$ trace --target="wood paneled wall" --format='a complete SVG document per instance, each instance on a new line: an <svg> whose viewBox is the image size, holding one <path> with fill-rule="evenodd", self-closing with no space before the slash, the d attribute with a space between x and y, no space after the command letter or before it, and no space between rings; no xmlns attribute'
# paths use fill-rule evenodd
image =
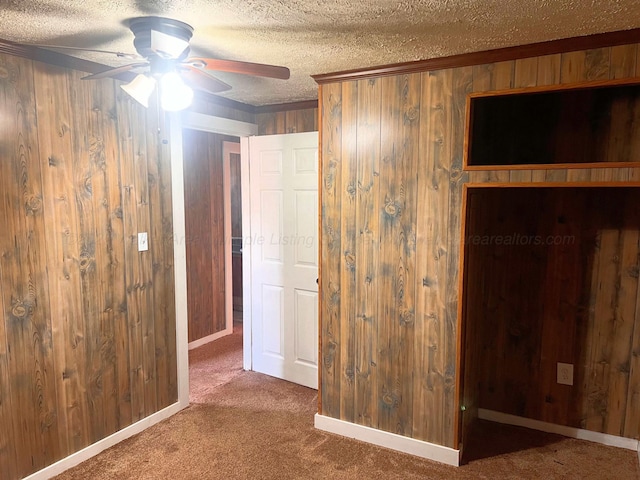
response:
<svg viewBox="0 0 640 480"><path fill-rule="evenodd" d="M306 109L290 110L265 113L257 113L255 116L255 123L258 124L259 131L259 135L265 135L295 133L300 133L318 131L318 108L308 108Z"/></svg>
<svg viewBox="0 0 640 480"><path fill-rule="evenodd" d="M230 232L225 232L223 178L223 141L238 141L232 137L188 129L183 130L186 247L187 269L188 325L189 343L219 332L226 328L225 293L225 244L231 244Z"/></svg>
<svg viewBox="0 0 640 480"><path fill-rule="evenodd" d="M202 95L197 91L193 103L189 110L200 113L250 123L256 123L255 118L254 108L248 105L244 105L236 102L225 102L224 99L217 103L209 98L211 96Z"/></svg>
<svg viewBox="0 0 640 480"><path fill-rule="evenodd" d="M462 199L464 182L542 182L639 181L640 169L628 168L462 171L462 160L465 135L465 101L468 93L532 86L640 76L637 45L627 45L488 64L419 73L322 84L320 90L322 152L321 335L321 414L458 449L457 440L457 346Z"/></svg>
<svg viewBox="0 0 640 480"><path fill-rule="evenodd" d="M165 124L159 124L154 109L145 110L133 104L112 80L80 82L80 73L0 54L0 340L0 475L7 480L19 479L85 447L177 401L177 386L172 228L171 175ZM136 233L148 231L150 251L138 253Z"/></svg>
<svg viewBox="0 0 640 480"><path fill-rule="evenodd" d="M640 329L638 275L640 264L640 188L527 188L493 189L472 189L469 194L466 239L465 323L472 330L467 347L473 354L473 360L465 368L472 369L475 376L466 387L476 391L479 407L544 421L628 437L640 437L640 369L635 365L634 352L640 348ZM557 384L557 362L574 364L574 386Z"/></svg>

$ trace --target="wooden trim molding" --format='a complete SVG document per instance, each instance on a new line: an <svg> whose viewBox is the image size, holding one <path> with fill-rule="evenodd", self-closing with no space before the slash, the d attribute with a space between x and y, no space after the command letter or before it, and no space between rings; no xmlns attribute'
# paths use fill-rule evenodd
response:
<svg viewBox="0 0 640 480"><path fill-rule="evenodd" d="M317 114L318 122L318 154L317 158L318 168L318 265L318 327L317 331L318 337L318 384L317 407L317 413L322 415L322 391L323 387L322 380L323 350L322 334L323 330L323 281L322 268L323 264L322 260L323 230L322 222L323 206L323 177L324 173L323 166L323 140L322 117L323 99L322 86L318 87L318 110Z"/></svg>
<svg viewBox="0 0 640 480"><path fill-rule="evenodd" d="M257 114L268 113L272 113L295 110L301 110L318 108L318 99L314 100L309 100L287 103L281 104L277 104L258 106L254 107L254 113Z"/></svg>
<svg viewBox="0 0 640 480"><path fill-rule="evenodd" d="M533 171L538 170L577 169L590 169L613 168L636 168L640 167L640 162L599 162L577 163L555 163L533 164L477 165L468 165L466 153L465 154L463 166L463 171L510 171L529 170Z"/></svg>
<svg viewBox="0 0 640 480"><path fill-rule="evenodd" d="M566 181L564 182L489 182L477 183L471 182L463 184L463 195L467 195L466 191L470 189L487 188L636 188L640 187L640 181L584 181L576 182Z"/></svg>
<svg viewBox="0 0 640 480"><path fill-rule="evenodd" d="M519 46L515 46L416 61L350 70L311 76L319 84L384 76L414 73L515 60L524 58L548 55L574 51L615 46L640 42L640 28L542 42Z"/></svg>

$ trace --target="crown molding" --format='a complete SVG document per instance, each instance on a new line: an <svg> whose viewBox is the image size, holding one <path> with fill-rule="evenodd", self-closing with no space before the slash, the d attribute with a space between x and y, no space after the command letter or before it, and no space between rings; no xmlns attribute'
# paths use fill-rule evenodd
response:
<svg viewBox="0 0 640 480"><path fill-rule="evenodd" d="M581 50L586 50L635 43L640 43L640 28L549 41L477 52L468 53L444 57L365 68L315 75L311 76L318 84L322 84L383 76L415 73L452 68L493 63Z"/></svg>
<svg viewBox="0 0 640 480"><path fill-rule="evenodd" d="M254 113L256 114L273 113L286 111L297 110L311 109L318 108L318 100L316 99L314 100L308 100L288 103L278 104L274 104L258 106L254 107Z"/></svg>

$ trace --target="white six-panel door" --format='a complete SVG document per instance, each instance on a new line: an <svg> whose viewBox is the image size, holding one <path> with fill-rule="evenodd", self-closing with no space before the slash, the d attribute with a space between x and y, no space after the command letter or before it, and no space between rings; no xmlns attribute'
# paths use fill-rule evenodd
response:
<svg viewBox="0 0 640 480"><path fill-rule="evenodd" d="M250 235L243 231L244 240L243 253L249 249L251 284L251 353L253 370L317 389L318 332L318 132L308 133L249 137Z"/></svg>

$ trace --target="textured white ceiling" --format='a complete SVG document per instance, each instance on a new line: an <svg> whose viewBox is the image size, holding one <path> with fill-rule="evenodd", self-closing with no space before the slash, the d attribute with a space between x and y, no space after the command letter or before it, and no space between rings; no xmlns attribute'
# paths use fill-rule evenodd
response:
<svg viewBox="0 0 640 480"><path fill-rule="evenodd" d="M191 24L196 29L191 44L193 53L203 56L288 66L291 70L291 79L287 81L260 79L231 74L217 75L234 88L221 96L255 105L282 103L317 98L317 86L309 75L417 60L576 36L640 27L640 0L247 0L32 0L0 0L0 38L16 42L47 43L133 52L132 35L126 26L126 19L144 15L157 15L171 17ZM122 65L124 60L104 54L75 54L108 65Z"/></svg>

